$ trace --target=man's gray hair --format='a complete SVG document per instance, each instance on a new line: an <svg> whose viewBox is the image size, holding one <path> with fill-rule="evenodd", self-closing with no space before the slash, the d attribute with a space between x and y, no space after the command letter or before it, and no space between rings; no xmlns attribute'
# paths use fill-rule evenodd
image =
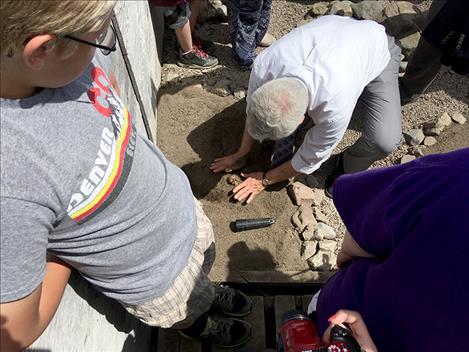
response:
<svg viewBox="0 0 469 352"><path fill-rule="evenodd" d="M299 79L291 77L285 77L272 80L264 84L253 93L247 108L247 112L246 125L248 133L255 139L261 141L265 139L276 140L286 137L295 131L302 121L309 102L308 93L307 89Z"/></svg>

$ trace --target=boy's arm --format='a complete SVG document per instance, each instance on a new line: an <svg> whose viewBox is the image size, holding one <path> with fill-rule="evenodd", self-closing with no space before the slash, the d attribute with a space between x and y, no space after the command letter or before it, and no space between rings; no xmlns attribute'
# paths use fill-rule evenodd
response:
<svg viewBox="0 0 469 352"><path fill-rule="evenodd" d="M67 265L55 258L50 258L46 265L44 280L31 294L19 300L7 303L0 304L1 312L1 341L0 350L7 352L23 350L34 342L44 331L52 319L58 307L69 278L71 270Z"/></svg>

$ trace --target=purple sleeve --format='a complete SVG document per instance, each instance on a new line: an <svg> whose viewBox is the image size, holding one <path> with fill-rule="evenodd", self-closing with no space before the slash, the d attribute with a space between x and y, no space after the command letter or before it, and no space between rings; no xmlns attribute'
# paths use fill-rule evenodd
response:
<svg viewBox="0 0 469 352"><path fill-rule="evenodd" d="M458 172L457 164L465 165L469 154L468 149L462 151L422 158L406 164L372 170L340 177L334 185L333 194L334 203L345 225L356 242L367 252L378 257L388 257L405 237L413 233L413 228L417 227L424 217L436 216L434 207L435 203L446 197L446 191L454 181L454 172Z"/></svg>
<svg viewBox="0 0 469 352"><path fill-rule="evenodd" d="M385 214L390 190L394 181L403 171L401 167L392 167L390 168L376 169L349 175L345 175L341 177L335 182L333 190L333 197L334 203L346 227L352 236L365 251L376 256L384 256L390 253L391 249L392 237L386 224Z"/></svg>

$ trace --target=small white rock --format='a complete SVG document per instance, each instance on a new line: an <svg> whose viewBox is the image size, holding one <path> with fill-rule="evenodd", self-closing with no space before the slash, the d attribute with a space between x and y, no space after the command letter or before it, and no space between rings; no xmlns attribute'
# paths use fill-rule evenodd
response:
<svg viewBox="0 0 469 352"><path fill-rule="evenodd" d="M213 88L213 93L222 97L224 97L230 95L231 93L230 87L231 81L226 79L221 79L223 80L218 81Z"/></svg>
<svg viewBox="0 0 469 352"><path fill-rule="evenodd" d="M304 241L309 241L315 239L315 240L319 238L316 237L316 226L312 225L306 225L304 229L301 233L301 239Z"/></svg>
<svg viewBox="0 0 469 352"><path fill-rule="evenodd" d="M458 112L456 112L456 113L452 115L452 120L457 123L459 124L463 124L467 121L465 117L464 117L462 113Z"/></svg>
<svg viewBox="0 0 469 352"><path fill-rule="evenodd" d="M166 75L166 82L177 82L179 80L179 76L178 74L174 72L171 72Z"/></svg>
<svg viewBox="0 0 469 352"><path fill-rule="evenodd" d="M435 138L431 136L427 136L423 142L423 145L427 146L431 146L437 143L437 142L436 138Z"/></svg>
<svg viewBox="0 0 469 352"><path fill-rule="evenodd" d="M410 146L419 145L422 143L425 138L425 136L422 130L420 129L410 129L412 130L405 131L404 130L403 135L406 141Z"/></svg>
<svg viewBox="0 0 469 352"><path fill-rule="evenodd" d="M323 1L322 2L316 3L312 5L311 11L314 16L319 16L323 15L329 10L328 3Z"/></svg>
<svg viewBox="0 0 469 352"><path fill-rule="evenodd" d="M245 92L244 88L238 88L240 87L236 88L233 94L236 99L240 100L244 98L245 96Z"/></svg>
<svg viewBox="0 0 469 352"><path fill-rule="evenodd" d="M407 67L408 63L407 61L401 61L399 65L399 72L401 73L405 72Z"/></svg>
<svg viewBox="0 0 469 352"><path fill-rule="evenodd" d="M330 240L335 238L336 234L333 228L325 223L319 222L316 229L314 238L319 240L321 239L325 239Z"/></svg>
<svg viewBox="0 0 469 352"><path fill-rule="evenodd" d="M334 2L331 7L328 14L331 15L338 15L343 16L350 17L354 14L352 8L353 2L344 0L346 1L344 1Z"/></svg>
<svg viewBox="0 0 469 352"><path fill-rule="evenodd" d="M328 220L325 214L322 213L318 207L313 207L313 213L317 221L323 223L327 223L328 221L326 220Z"/></svg>
<svg viewBox="0 0 469 352"><path fill-rule="evenodd" d="M396 1L399 11L400 14L410 14L412 15L416 13L414 9L414 7L412 3L405 1Z"/></svg>
<svg viewBox="0 0 469 352"><path fill-rule="evenodd" d="M326 251L335 252L336 245L337 245L336 241L332 240L323 240L319 242L319 249L322 250Z"/></svg>
<svg viewBox="0 0 469 352"><path fill-rule="evenodd" d="M307 262L309 266L312 270L323 271L331 271L336 267L337 257L333 252L321 250L318 250L315 255L308 259Z"/></svg>
<svg viewBox="0 0 469 352"><path fill-rule="evenodd" d="M320 206L324 199L325 195L324 190L320 189L313 189L314 195L313 204L311 205L316 206Z"/></svg>
<svg viewBox="0 0 469 352"><path fill-rule="evenodd" d="M416 159L417 158L413 155L404 155L401 159L401 164L403 164Z"/></svg>
<svg viewBox="0 0 469 352"><path fill-rule="evenodd" d="M306 241L302 243L301 250L301 256L303 260L307 260L311 257L317 252L317 248L318 242L316 241Z"/></svg>
<svg viewBox="0 0 469 352"><path fill-rule="evenodd" d="M452 122L452 120L450 116L447 112L445 112L438 118L437 123L439 123L443 125L444 126L450 126Z"/></svg>
<svg viewBox="0 0 469 352"><path fill-rule="evenodd" d="M424 151L426 147L423 145L419 145L417 146L413 146L408 148L407 153L408 151L408 154L418 157L420 157L424 156Z"/></svg>

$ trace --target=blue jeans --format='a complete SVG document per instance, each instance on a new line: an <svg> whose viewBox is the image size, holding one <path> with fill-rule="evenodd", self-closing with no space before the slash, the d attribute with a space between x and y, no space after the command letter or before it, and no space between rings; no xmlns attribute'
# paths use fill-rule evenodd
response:
<svg viewBox="0 0 469 352"><path fill-rule="evenodd" d="M269 23L272 6L272 0L228 0L227 4L230 29L230 36L234 55L240 66L251 66L256 56L255 50L257 45L260 43L267 31Z"/></svg>

